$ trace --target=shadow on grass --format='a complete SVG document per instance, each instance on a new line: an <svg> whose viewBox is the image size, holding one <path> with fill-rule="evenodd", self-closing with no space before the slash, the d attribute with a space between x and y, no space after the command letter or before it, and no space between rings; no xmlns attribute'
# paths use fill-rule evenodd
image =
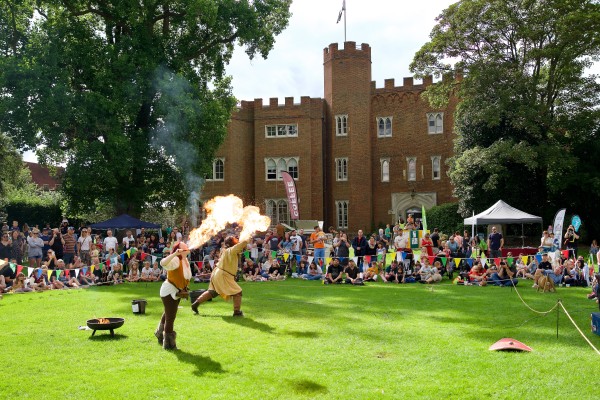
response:
<svg viewBox="0 0 600 400"><path fill-rule="evenodd" d="M321 334L319 332L311 331L283 331L284 334L295 337L300 338L309 338L314 339L320 337Z"/></svg>
<svg viewBox="0 0 600 400"><path fill-rule="evenodd" d="M173 354L177 357L179 361L184 363L193 365L197 370L193 372L194 375L199 377L207 373L225 373L220 363L214 361L209 357L205 357L180 350L173 350Z"/></svg>
<svg viewBox="0 0 600 400"><path fill-rule="evenodd" d="M275 328L267 324L259 322L247 317L243 318L235 317L231 316L229 317L222 317L223 320L228 323L232 323L238 325L252 329L258 330L262 332L271 333L275 333Z"/></svg>
<svg viewBox="0 0 600 400"><path fill-rule="evenodd" d="M314 394L324 394L328 393L327 387L313 381L307 379L303 379L299 381L294 381L288 380L289 385L291 386L296 393L309 395Z"/></svg>
<svg viewBox="0 0 600 400"><path fill-rule="evenodd" d="M116 333L113 337L107 330L107 334L98 334L97 332L95 336L90 336L88 339L92 341L116 341L123 340L129 338L127 337L129 336Z"/></svg>

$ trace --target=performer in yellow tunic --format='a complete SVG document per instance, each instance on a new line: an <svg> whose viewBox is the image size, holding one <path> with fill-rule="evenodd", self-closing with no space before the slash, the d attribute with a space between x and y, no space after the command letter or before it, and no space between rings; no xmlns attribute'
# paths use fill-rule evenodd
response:
<svg viewBox="0 0 600 400"><path fill-rule="evenodd" d="M222 253L216 266L212 273L208 290L203 293L191 306L194 313L198 314L198 309L199 305L219 295L225 300L233 299L233 307L234 311L233 316L238 316L243 317L243 313L241 310L242 294L242 290L235 280L238 269L239 259L240 254L245 250L248 242L245 240L238 243L238 239L234 236L228 236L225 240L225 249Z"/></svg>

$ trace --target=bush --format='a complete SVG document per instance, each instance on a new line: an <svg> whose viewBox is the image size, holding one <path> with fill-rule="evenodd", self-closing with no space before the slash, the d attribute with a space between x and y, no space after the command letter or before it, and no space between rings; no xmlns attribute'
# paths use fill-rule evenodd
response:
<svg viewBox="0 0 600 400"><path fill-rule="evenodd" d="M447 203L437 206L435 206L426 211L427 227L431 232L437 227L441 233L444 233L450 235L457 231L462 232L464 228L464 219L458 212L458 203Z"/></svg>

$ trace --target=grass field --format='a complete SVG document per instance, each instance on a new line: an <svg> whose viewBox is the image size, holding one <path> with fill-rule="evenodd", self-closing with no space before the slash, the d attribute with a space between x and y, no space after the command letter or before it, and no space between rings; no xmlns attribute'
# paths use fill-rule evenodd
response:
<svg viewBox="0 0 600 400"><path fill-rule="evenodd" d="M163 351L152 334L163 309L158 294L160 284L134 284L78 290L8 295L0 302L1 337L3 350L0 398L147 399L289 399L298 398L373 399L383 398L466 399L597 399L596 372L600 359L561 312L557 339L557 312L540 317L527 309L511 288L454 286L445 282L439 286L376 284L360 287L342 285L326 286L316 282L289 280L281 282L243 283L245 319L233 318L231 304L218 299L202 305L199 316L193 315L187 302L182 301L176 324L178 351ZM596 303L586 299L587 288L559 289L557 294L540 294L524 284L519 290L526 301L537 310L548 310L560 299L592 342L600 347L600 337L590 333L590 313L598 310ZM112 339L108 333L77 330L93 317L125 317L125 323ZM512 337L533 347L532 353L490 352L489 345L504 337ZM146 315L132 315L131 299L147 298Z"/></svg>

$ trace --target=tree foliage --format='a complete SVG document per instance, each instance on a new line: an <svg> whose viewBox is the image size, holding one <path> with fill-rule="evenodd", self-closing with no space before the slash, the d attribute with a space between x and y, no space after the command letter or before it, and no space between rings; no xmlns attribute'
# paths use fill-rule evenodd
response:
<svg viewBox="0 0 600 400"><path fill-rule="evenodd" d="M11 188L19 185L23 180L23 164L21 156L13 145L11 140L5 135L0 132L0 198L4 197Z"/></svg>
<svg viewBox="0 0 600 400"><path fill-rule="evenodd" d="M426 90L426 98L435 106L442 107L452 95L460 99L455 116L455 156L449 160L449 171L459 202L459 211L464 215L483 210L500 198L527 211L541 213L548 209L554 210L564 202L556 203L559 188L576 181L585 187L598 180L598 160L589 160L590 175L583 177L574 166L580 164L579 143L591 143L598 140L598 105L600 87L595 76L586 75L586 69L599 59L600 51L600 5L595 0L462 0L443 11L430 35L431 39L415 55L410 69L419 76L431 74L448 78Z"/></svg>
<svg viewBox="0 0 600 400"><path fill-rule="evenodd" d="M185 203L186 192L199 189L199 177L210 171L215 151L224 139L229 118L235 104L229 81L223 71L237 45L244 46L248 55L267 57L276 37L287 25L291 0L8 0L0 3L0 128L12 138L19 149L35 149L42 163L66 165L63 188L71 210L76 213L93 211L99 203L112 205L117 212L127 212L139 216L145 206L180 206Z"/></svg>
<svg viewBox="0 0 600 400"><path fill-rule="evenodd" d="M462 233L464 226L464 220L458 212L458 203L448 203L433 207L426 212L428 229L432 232L434 228L438 228L439 232L449 236L457 231Z"/></svg>

